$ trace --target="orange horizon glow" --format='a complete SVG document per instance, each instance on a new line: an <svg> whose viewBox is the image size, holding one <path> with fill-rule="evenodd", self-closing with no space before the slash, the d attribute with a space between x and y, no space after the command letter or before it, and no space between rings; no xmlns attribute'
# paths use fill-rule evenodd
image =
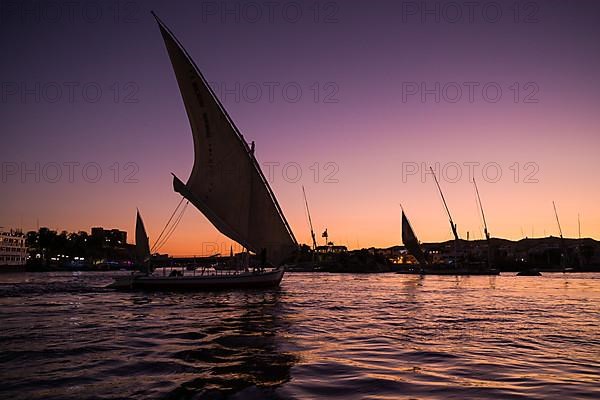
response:
<svg viewBox="0 0 600 400"><path fill-rule="evenodd" d="M401 244L400 219L400 201L421 242L441 242L452 238L447 216L432 178L428 175L425 182L420 182L421 177L414 177L416 182L399 183L396 187L377 191L376 185L381 183L371 181L362 193L353 193L354 185L328 184L308 184L306 188L315 232L318 244L325 244L321 234L327 227L330 242L353 249L374 247L385 248ZM539 188L544 184L490 183L478 181L490 234L494 237L517 240L527 237L559 236L551 199ZM108 229L117 228L128 232L128 242L134 241L135 221L135 206L123 204L106 209L101 198L95 198L86 205L97 208L93 216L87 215L86 208L75 200L71 205L67 199L65 210L50 217L39 217L39 224L58 231L90 231L92 227L98 226ZM217 231L201 213L190 205L178 228L160 252L176 256L205 256L217 253L229 254L230 248L240 252L241 247ZM456 183L440 182L461 238L466 239L468 230L470 240L483 239L483 226L472 183L464 179ZM585 202L574 200L563 194L556 202L564 237L578 238L577 213L581 221L581 238L600 238L600 218L594 213L596 204L590 199ZM276 182L272 186L299 243L311 244L310 231L299 183ZM136 204L140 209L151 243L155 241L180 198L178 194L162 191L160 201L134 203L132 190L126 190L121 198L124 203ZM24 231L35 230L37 221L27 215L23 220ZM18 217L2 221L3 229L20 227ZM528 199L521 206L513 199ZM411 190L401 197L402 188ZM46 208L47 215L52 215L52 210Z"/></svg>

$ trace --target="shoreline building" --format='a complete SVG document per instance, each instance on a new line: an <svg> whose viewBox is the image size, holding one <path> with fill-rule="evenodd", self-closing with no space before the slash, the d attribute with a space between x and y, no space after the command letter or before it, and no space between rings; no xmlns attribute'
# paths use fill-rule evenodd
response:
<svg viewBox="0 0 600 400"><path fill-rule="evenodd" d="M19 269L24 268L27 258L27 248L25 235L19 231L9 230L11 231L0 231L0 270L5 269Z"/></svg>

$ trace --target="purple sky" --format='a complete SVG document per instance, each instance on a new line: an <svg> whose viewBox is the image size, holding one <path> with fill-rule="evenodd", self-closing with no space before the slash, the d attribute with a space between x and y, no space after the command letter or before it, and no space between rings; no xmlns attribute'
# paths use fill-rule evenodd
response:
<svg viewBox="0 0 600 400"><path fill-rule="evenodd" d="M186 180L193 160L192 139L185 111L164 45L150 10L154 10L181 41L219 95L246 139L255 140L260 163L278 163L272 185L299 241L309 242L300 184L306 186L317 231L327 227L333 241L353 247L394 245L400 242L398 202L403 204L421 241L448 240L451 232L431 177L420 174L422 167L438 163L443 187L462 236L481 237L481 226L466 163L479 163L475 170L492 235L510 238L557 233L551 201L556 200L566 236L577 236L577 214L581 213L582 235L600 238L598 174L600 142L600 80L600 3L594 1L519 2L516 17L514 1L478 3L471 17L463 2L404 2L400 1L286 2L272 10L269 2L207 1L72 2L60 1L3 2L0 11L2 54L1 142L0 155L2 166L0 226L33 229L38 224L61 230L88 230L92 226L118 227L132 232L136 206L142 211L152 241L158 234L180 198L171 188L171 171ZM175 254L202 254L212 242L228 250L230 244L197 211L190 209L165 251ZM98 183L82 175L82 165L97 162L103 173ZM23 177L11 167L34 169L37 162L41 170ZM72 183L63 163L77 162ZM50 162L62 165L62 177L51 184L56 171ZM295 165L301 167L302 177L295 183ZM130 171L137 183L122 183ZM503 175L495 182L493 171L499 166ZM462 178L451 182L458 164ZM463 17L453 23L457 4ZM503 92L497 102L492 102L498 87ZM263 15L257 22L251 21L258 9ZM422 98L421 85L433 92ZM434 12L421 15L423 5ZM315 182L315 162L321 172ZM468 85L475 88L470 102ZM115 162L120 173L115 184ZM220 15L225 4L230 13ZM483 175L483 165L493 166ZM286 180L281 169L287 163ZM498 8L503 14L494 22ZM275 88L270 100L269 85ZM294 102L299 87L302 95Z"/></svg>

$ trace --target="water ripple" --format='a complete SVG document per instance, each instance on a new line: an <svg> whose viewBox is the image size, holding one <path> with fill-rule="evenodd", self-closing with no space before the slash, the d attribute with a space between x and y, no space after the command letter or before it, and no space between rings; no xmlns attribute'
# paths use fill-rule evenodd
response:
<svg viewBox="0 0 600 400"><path fill-rule="evenodd" d="M356 399L545 399L549 398L600 399L600 274L547 274L540 278L507 276L491 277L421 277L394 275L287 274L280 289L265 291L205 293L119 293L102 288L112 280L109 273L45 273L0 275L0 398L21 399L318 399L323 398Z"/></svg>

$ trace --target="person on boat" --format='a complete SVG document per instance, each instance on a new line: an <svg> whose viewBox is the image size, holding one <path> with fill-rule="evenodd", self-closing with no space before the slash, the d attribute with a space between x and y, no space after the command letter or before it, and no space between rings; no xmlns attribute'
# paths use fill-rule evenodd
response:
<svg viewBox="0 0 600 400"><path fill-rule="evenodd" d="M263 248L260 253L259 258L260 256L260 261L258 265L255 264L252 268L252 273L262 272L264 271L264 267L266 264L266 259L267 261L266 254L266 248Z"/></svg>
<svg viewBox="0 0 600 400"><path fill-rule="evenodd" d="M266 248L263 248L260 253L260 258L259 271L263 272L265 265L266 267L267 259L267 252Z"/></svg>

